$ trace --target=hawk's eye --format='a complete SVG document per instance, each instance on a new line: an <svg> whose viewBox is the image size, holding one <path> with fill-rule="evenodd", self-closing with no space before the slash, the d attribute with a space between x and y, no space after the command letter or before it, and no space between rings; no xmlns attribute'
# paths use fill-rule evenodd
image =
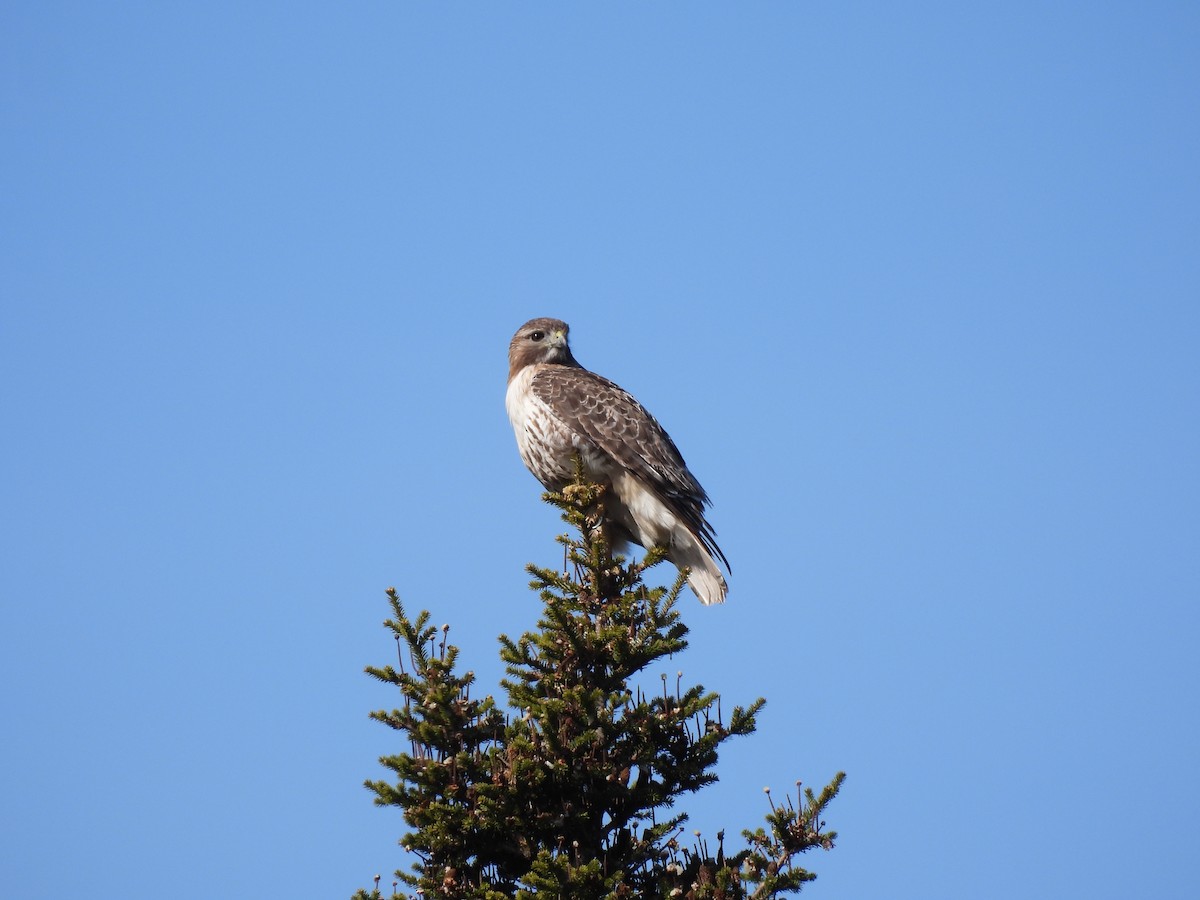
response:
<svg viewBox="0 0 1200 900"><path fill-rule="evenodd" d="M535 331L530 334L531 339L536 342L541 341L545 337L545 333L542 331Z"/></svg>

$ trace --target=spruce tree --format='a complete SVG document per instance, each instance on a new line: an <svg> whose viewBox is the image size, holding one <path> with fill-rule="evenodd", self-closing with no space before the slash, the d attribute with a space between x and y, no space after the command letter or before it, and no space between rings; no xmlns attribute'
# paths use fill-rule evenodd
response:
<svg viewBox="0 0 1200 900"><path fill-rule="evenodd" d="M458 672L458 649L448 641L449 626L434 627L427 611L409 617L394 588L387 591L392 615L385 623L397 642L398 666L367 667L369 675L400 690L402 707L370 715L406 736L409 749L380 759L395 781L366 781L378 804L400 806L409 829L399 842L416 859L410 871L397 871L390 896L474 898L757 898L797 891L816 876L798 864L797 856L814 847L831 849L837 833L826 830L822 815L845 779L840 772L818 794L809 789L770 807L764 827L742 832L744 846L735 852L725 848L724 832L717 832L715 846L697 836L684 839L686 814L674 810L678 799L715 781L719 746L732 737L752 734L763 698L723 715L719 695L662 674L653 691L638 685L637 676L686 648L688 630L675 608L685 582L682 572L670 589L645 585L643 574L663 559L654 548L638 563L613 555L603 535L604 489L577 473L574 483L544 499L559 508L574 534L560 536L569 572L528 566L544 606L538 627L516 640L500 635L507 706L503 711L491 695L477 696L472 671ZM377 875L373 889L356 892L353 900L384 900Z"/></svg>

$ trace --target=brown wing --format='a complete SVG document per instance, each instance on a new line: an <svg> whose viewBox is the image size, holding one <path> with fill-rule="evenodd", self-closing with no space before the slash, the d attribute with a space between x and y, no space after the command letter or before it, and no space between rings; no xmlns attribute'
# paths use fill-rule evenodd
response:
<svg viewBox="0 0 1200 900"><path fill-rule="evenodd" d="M693 531L709 551L720 557L728 569L728 562L715 542L713 529L704 517L703 508L709 501L706 493L687 467L676 445L658 422L634 397L614 383L581 367L546 365L532 379L531 390L572 430L583 435L658 493L667 504Z"/></svg>

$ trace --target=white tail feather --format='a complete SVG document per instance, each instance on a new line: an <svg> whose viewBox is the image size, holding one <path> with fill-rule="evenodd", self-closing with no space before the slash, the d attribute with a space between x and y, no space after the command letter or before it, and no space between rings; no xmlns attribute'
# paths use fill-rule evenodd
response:
<svg viewBox="0 0 1200 900"><path fill-rule="evenodd" d="M698 538L663 501L631 472L623 470L611 480L619 502L614 509L618 521L635 541L643 547L665 545L667 549L666 558L681 569L685 567L690 570L688 581L692 589L703 604L708 605L725 602L727 585L716 562Z"/></svg>
<svg viewBox="0 0 1200 900"><path fill-rule="evenodd" d="M667 556L678 568L689 568L688 583L703 605L711 605L724 602L727 594L727 584L716 563L703 546L694 535L679 527L676 531L676 539L672 544Z"/></svg>

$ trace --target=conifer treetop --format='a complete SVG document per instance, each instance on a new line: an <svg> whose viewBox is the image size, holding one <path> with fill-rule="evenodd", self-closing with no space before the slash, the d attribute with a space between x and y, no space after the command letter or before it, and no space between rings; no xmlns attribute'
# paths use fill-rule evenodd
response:
<svg viewBox="0 0 1200 900"><path fill-rule="evenodd" d="M798 864L797 857L813 848L832 849L836 837L821 818L845 778L840 772L818 793L807 788L781 803L769 800L765 826L741 832L745 846L730 853L720 831L713 849L705 839L684 840L686 813L675 810L681 799L715 781L719 747L728 739L753 734L762 697L723 716L718 694L661 676L661 691L643 687L649 669L686 649L688 630L676 608L687 573L681 572L670 588L646 586L642 575L664 558L656 547L637 563L613 555L603 536L605 488L577 475L573 484L543 497L559 509L574 533L560 536L567 572L530 565L531 585L544 605L536 628L515 639L500 635L505 710L489 695L473 697L474 673L457 674L458 649L448 642L449 626L434 627L428 611L409 618L395 589L387 591L392 614L385 623L398 644L397 666L368 667L367 674L400 690L401 707L371 716L406 736L408 750L380 758L395 781L366 781L378 805L400 807L409 830L399 842L414 858L410 871L397 871L392 897L401 897L400 883L426 897L501 898L569 897L574 898L669 897L757 898L797 891L816 876ZM373 891L359 890L354 900L382 900L377 881Z"/></svg>

